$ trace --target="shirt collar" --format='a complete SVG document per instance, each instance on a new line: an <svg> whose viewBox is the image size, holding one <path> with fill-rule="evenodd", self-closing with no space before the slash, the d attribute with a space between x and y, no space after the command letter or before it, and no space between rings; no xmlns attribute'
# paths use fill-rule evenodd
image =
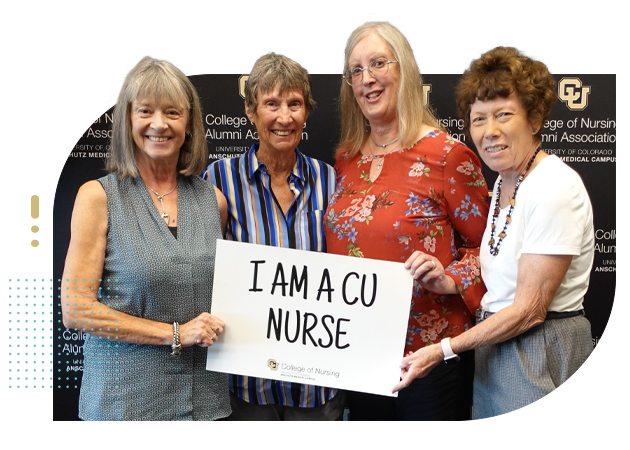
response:
<svg viewBox="0 0 630 450"><path fill-rule="evenodd" d="M260 162L256 156L256 152L258 148L258 144L254 144L245 156L245 159L248 166L248 177L250 181L254 178L256 172L264 170L266 171L266 167L264 163ZM304 156L297 147L295 150L296 154L296 163L293 168L291 176L292 178L296 178L304 182L305 182L309 175L309 167L305 160Z"/></svg>

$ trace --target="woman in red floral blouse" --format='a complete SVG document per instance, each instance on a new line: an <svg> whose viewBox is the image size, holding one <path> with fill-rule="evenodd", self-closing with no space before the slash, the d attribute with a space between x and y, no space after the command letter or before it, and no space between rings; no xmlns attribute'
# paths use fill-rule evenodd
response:
<svg viewBox="0 0 630 450"><path fill-rule="evenodd" d="M464 145L446 134L424 103L421 76L409 43L397 29L385 22L365 23L351 34L346 45L344 75L341 92L342 136L336 155L337 187L326 214L327 252L406 263L416 278L411 300L405 354L460 334L473 325L471 312L477 308L485 288L479 277L478 248L484 231L488 209L488 191L477 156ZM442 364L427 377L416 380L396 398L353 392L347 392L351 420L460 420L469 418L472 395L472 360L470 355L459 355L462 359Z"/></svg>

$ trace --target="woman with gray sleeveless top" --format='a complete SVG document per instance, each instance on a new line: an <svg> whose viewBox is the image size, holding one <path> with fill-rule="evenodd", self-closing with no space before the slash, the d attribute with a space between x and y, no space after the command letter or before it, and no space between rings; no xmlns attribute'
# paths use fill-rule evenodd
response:
<svg viewBox="0 0 630 450"><path fill-rule="evenodd" d="M107 165L109 176L83 184L77 195L71 221L71 239L64 270L61 300L64 326L88 333L84 347L84 370L78 415L85 420L212 420L227 417L231 412L228 394L228 375L205 371L207 348L219 339L225 325L219 318L210 314L216 239L221 239L228 211L225 197L214 187L197 176L205 166L207 151L199 98L188 78L170 63L146 57L127 75L116 105L111 149Z"/></svg>

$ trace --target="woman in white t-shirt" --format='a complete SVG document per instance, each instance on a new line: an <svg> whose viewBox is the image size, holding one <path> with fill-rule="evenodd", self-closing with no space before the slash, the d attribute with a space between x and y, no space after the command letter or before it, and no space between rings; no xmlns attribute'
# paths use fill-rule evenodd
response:
<svg viewBox="0 0 630 450"><path fill-rule="evenodd" d="M543 397L564 382L581 366L592 350L590 323L584 316L582 304L588 286L594 251L592 207L586 190L578 174L555 156L546 154L540 147L542 126L557 98L554 79L544 64L526 57L515 48L497 47L473 61L459 82L456 94L459 113L484 162L499 174L493 193L493 203L480 250L481 274L488 290L482 300L477 316L477 325L457 337L442 340L440 345L428 346L404 358L401 381L393 390L404 389L414 378L426 376L435 366L457 358L458 353L475 348L474 419L496 416L525 406ZM405 264L426 289L443 291L454 284L429 255L416 251Z"/></svg>

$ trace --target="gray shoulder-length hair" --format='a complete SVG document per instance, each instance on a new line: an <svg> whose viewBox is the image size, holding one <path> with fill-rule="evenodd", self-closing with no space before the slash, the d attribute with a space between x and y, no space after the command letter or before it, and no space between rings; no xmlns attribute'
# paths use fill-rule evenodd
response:
<svg viewBox="0 0 630 450"><path fill-rule="evenodd" d="M246 110L255 115L258 104L257 99L257 93L267 93L273 91L277 85L281 94L285 92L292 91L300 92L303 96L307 113L309 113L315 108L316 104L312 96L311 83L311 78L306 69L296 62L285 56L271 52L258 58L251 71L245 85L245 102Z"/></svg>
<svg viewBox="0 0 630 450"><path fill-rule="evenodd" d="M411 47L404 35L395 27L387 22L367 22L353 31L347 41L344 53L344 73L349 67L349 58L356 45L364 38L374 32L385 41L398 64L400 72L400 79L398 93L397 115L399 124L400 141L403 148L408 148L414 144L421 126L425 124L444 130L429 107L424 101L423 80ZM342 153L356 154L369 136L369 132L366 126L367 121L356 101L352 87L342 81L340 95L341 129L341 140L336 150L337 154Z"/></svg>
<svg viewBox="0 0 630 450"><path fill-rule="evenodd" d="M138 177L139 173L136 161L136 146L132 135L131 118L131 105L133 101L142 98L167 99L175 105L180 105L187 109L188 115L187 129L191 132L186 134L185 140L180 150L177 166L177 172L188 176L198 174L204 169L207 163L208 152L199 97L194 87L188 78L171 63L146 56L128 73L120 92L114 111L111 146L106 168L110 173L114 172L123 177Z"/></svg>

